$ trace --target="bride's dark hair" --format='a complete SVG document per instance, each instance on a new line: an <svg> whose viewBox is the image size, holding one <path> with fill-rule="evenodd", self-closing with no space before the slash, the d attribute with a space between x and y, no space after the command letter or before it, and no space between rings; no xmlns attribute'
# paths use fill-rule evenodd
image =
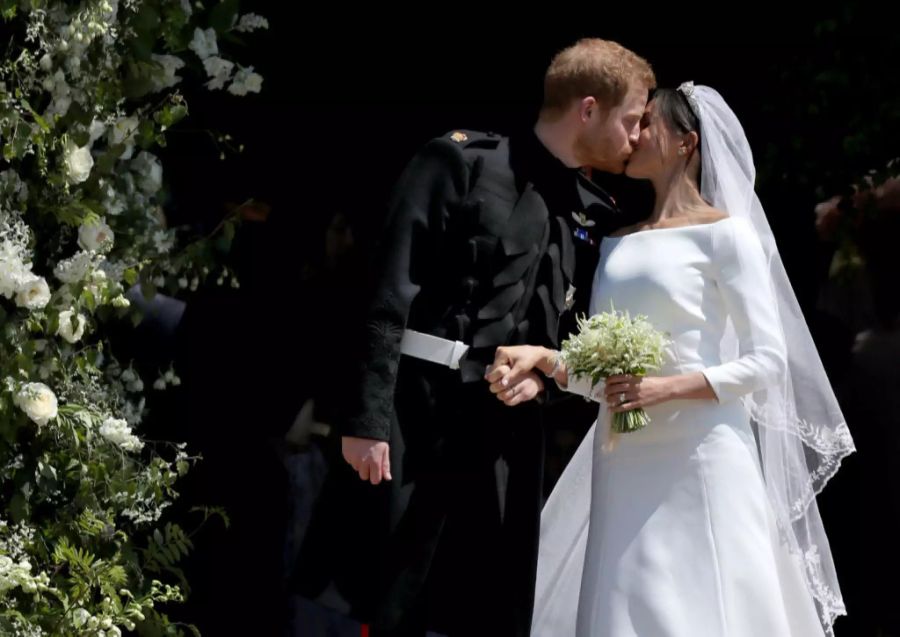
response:
<svg viewBox="0 0 900 637"><path fill-rule="evenodd" d="M700 146L701 131L699 118L691 107L687 97L682 92L675 89L661 88L654 90L651 97L655 104L654 111L671 130L683 135L693 132L698 135L698 150ZM697 179L699 185L701 176L698 171Z"/></svg>

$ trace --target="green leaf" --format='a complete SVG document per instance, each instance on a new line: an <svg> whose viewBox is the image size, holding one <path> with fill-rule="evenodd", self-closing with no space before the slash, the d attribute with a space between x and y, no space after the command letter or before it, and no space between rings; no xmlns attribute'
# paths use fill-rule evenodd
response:
<svg viewBox="0 0 900 637"><path fill-rule="evenodd" d="M238 0L223 0L214 7L210 13L209 22L210 26L218 33L223 33L231 29L237 17L239 9L239 4Z"/></svg>
<svg viewBox="0 0 900 637"><path fill-rule="evenodd" d="M157 123L166 128L170 128L187 116L188 112L187 107L182 104L171 104L165 106L154 114L154 119Z"/></svg>
<svg viewBox="0 0 900 637"><path fill-rule="evenodd" d="M40 127L46 132L49 133L51 129L49 125L43 117L34 110L28 101L23 98L20 101L23 107L25 107L31 114Z"/></svg>
<svg viewBox="0 0 900 637"><path fill-rule="evenodd" d="M8 21L15 17L18 6L18 0L0 0L0 14L4 20Z"/></svg>
<svg viewBox="0 0 900 637"><path fill-rule="evenodd" d="M16 492L12 497L9 507L9 510L11 518L14 522L19 522L27 518L29 514L29 507L27 501L21 492Z"/></svg>
<svg viewBox="0 0 900 637"><path fill-rule="evenodd" d="M135 268L129 268L124 271L123 277L129 286L133 286L137 282L138 278L138 274Z"/></svg>

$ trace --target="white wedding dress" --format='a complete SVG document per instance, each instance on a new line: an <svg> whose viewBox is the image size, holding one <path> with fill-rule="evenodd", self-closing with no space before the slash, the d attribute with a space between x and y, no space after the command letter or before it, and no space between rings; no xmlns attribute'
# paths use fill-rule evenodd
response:
<svg viewBox="0 0 900 637"><path fill-rule="evenodd" d="M799 560L788 551L780 536L765 488L755 436L741 396L777 382L783 377L785 351L779 323L765 284L768 271L757 234L745 219L727 218L708 224L650 230L603 240L591 301L592 314L611 309L646 315L656 328L668 332L672 340L665 367L655 374L664 375L703 371L719 400L675 400L646 409L652 423L638 432L611 436L606 406L553 491L543 511L533 633L537 637L743 637L820 636L824 633ZM741 343L737 360L720 361L719 344L730 321ZM591 390L572 382L570 389L587 393Z"/></svg>

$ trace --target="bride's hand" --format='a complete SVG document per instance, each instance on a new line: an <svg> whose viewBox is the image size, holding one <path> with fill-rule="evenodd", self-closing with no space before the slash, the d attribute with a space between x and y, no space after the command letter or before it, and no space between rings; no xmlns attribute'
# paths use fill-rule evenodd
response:
<svg viewBox="0 0 900 637"><path fill-rule="evenodd" d="M523 345L498 347L495 354L494 362L488 369L486 379L492 383L499 380L505 386L512 387L522 380L529 373L536 368L546 375L552 368L557 353L542 346ZM508 371L502 376L497 374L496 370L502 366L507 367Z"/></svg>
<svg viewBox="0 0 900 637"><path fill-rule="evenodd" d="M520 381L511 385L500 382L512 371L507 365L500 365L491 367L485 377L490 383L490 391L507 406L514 406L533 399L544 389L543 380L534 372L528 372L521 376Z"/></svg>
<svg viewBox="0 0 900 637"><path fill-rule="evenodd" d="M672 399L670 377L637 376L629 375L617 375L606 378L605 389L606 401L613 413L622 412L658 404Z"/></svg>

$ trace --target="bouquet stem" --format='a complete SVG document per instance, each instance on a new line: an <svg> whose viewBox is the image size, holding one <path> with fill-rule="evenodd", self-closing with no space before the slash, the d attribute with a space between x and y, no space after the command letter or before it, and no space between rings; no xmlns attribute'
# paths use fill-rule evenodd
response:
<svg viewBox="0 0 900 637"><path fill-rule="evenodd" d="M630 433L644 428L651 420L644 409L639 407L625 412L617 412L613 414L611 430L617 433Z"/></svg>

